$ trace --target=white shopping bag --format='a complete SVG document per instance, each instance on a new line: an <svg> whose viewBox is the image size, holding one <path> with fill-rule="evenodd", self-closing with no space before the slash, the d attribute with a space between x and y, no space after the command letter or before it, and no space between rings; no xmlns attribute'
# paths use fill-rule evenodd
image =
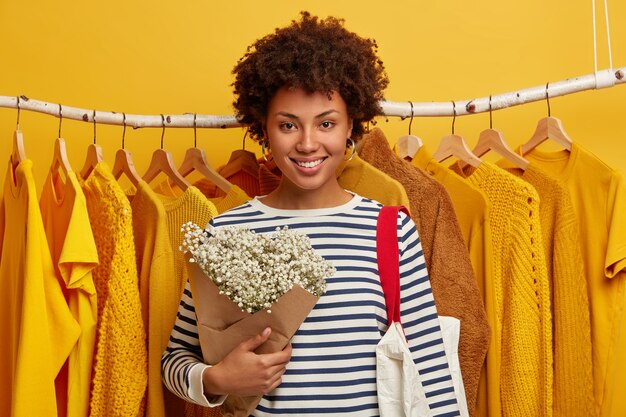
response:
<svg viewBox="0 0 626 417"><path fill-rule="evenodd" d="M394 321L376 347L377 369L377 385L380 417L427 417L431 416L417 368L412 359L401 324Z"/></svg>

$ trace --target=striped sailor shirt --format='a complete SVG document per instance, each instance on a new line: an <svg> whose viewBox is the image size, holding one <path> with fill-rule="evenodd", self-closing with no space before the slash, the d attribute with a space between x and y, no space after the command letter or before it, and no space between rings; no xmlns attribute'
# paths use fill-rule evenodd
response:
<svg viewBox="0 0 626 417"><path fill-rule="evenodd" d="M378 274L376 252L376 223L381 204L355 194L350 201L338 207L306 210L286 210L267 207L258 197L209 221L214 227L235 226L249 228L257 233L267 233L286 225L309 236L314 249L327 260L333 263L337 273L327 279L327 289L291 340L293 351L281 384L273 391L263 397L252 415L256 417L282 415L378 416L375 348L388 327L385 302ZM400 256L401 318L412 356L422 378L423 387L433 416L442 417L459 416L459 410L445 353L435 304L416 226L410 218L401 212L398 217L398 236ZM202 392L202 371L208 366L203 363L199 344L194 305L190 288L188 283L181 300L175 326L162 359L163 379L168 389L186 400L207 406L212 405Z"/></svg>

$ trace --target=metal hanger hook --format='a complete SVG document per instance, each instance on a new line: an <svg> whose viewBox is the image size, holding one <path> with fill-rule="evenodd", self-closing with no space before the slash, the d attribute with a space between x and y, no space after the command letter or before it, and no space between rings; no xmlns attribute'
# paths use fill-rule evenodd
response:
<svg viewBox="0 0 626 417"><path fill-rule="evenodd" d="M161 141L161 145L160 146L162 150L163 148L164 143L165 125L165 118L163 114L161 114L162 124L162 130Z"/></svg>
<svg viewBox="0 0 626 417"><path fill-rule="evenodd" d="M198 114L194 113L193 121L194 133L194 148L197 147L197 126L196 119L197 115Z"/></svg>
<svg viewBox="0 0 626 417"><path fill-rule="evenodd" d="M62 112L62 106L63 105L59 104L59 120L58 133L58 137L61 138L61 129L63 117Z"/></svg>
<svg viewBox="0 0 626 417"><path fill-rule="evenodd" d="M411 110L411 113L409 125L408 134L411 135L411 128L414 116L414 111L413 104L410 100L409 102Z"/></svg>
<svg viewBox="0 0 626 417"><path fill-rule="evenodd" d="M247 127L244 133L244 135L242 141L242 149L245 150L245 141L249 131L249 128Z"/></svg>
<svg viewBox="0 0 626 417"><path fill-rule="evenodd" d="M490 125L490 129L493 129L492 116L492 95L490 95L489 98L489 111Z"/></svg>
<svg viewBox="0 0 626 417"><path fill-rule="evenodd" d="M545 90L546 99L547 103L548 113L548 117L552 116L551 115L551 111L549 97L549 81L546 85Z"/></svg>
<svg viewBox="0 0 626 417"><path fill-rule="evenodd" d="M453 107L453 114L452 129L452 133L454 136L455 132L455 128L456 112L456 105L455 101L452 101Z"/></svg>
<svg viewBox="0 0 626 417"><path fill-rule="evenodd" d="M95 146L96 142L96 111L94 108L93 113L93 118L92 116L93 122L93 143Z"/></svg>
<svg viewBox="0 0 626 417"><path fill-rule="evenodd" d="M21 107L20 104L20 97L18 94L17 99L17 115L16 130L19 130L20 114Z"/></svg>
<svg viewBox="0 0 626 417"><path fill-rule="evenodd" d="M126 124L126 116L124 112L123 114L123 126L122 143L121 148L124 149L125 147L125 142Z"/></svg>

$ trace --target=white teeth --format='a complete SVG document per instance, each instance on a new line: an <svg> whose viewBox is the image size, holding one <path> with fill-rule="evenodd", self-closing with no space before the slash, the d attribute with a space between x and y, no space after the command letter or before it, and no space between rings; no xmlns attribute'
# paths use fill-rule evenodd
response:
<svg viewBox="0 0 626 417"><path fill-rule="evenodd" d="M296 161L296 162L299 166L308 168L312 168L322 163L323 159L319 159L321 160L311 161Z"/></svg>

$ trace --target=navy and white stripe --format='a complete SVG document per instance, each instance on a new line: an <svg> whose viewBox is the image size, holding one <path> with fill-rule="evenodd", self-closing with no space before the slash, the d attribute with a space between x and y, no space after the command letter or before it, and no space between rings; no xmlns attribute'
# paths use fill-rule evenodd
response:
<svg viewBox="0 0 626 417"><path fill-rule="evenodd" d="M359 196L355 196L351 201L339 207L310 210L281 210L268 207L256 199L211 219L214 227L245 226L258 233L267 233L285 225L308 235L315 250L336 266L337 274L327 279L327 291L320 299L292 339L293 352L281 385L263 398L253 416L300 415L379 416L376 388L376 367L375 348L387 328L385 303L377 270L376 247L376 223L381 204ZM434 416L451 417L459 414L444 348L435 304L415 223L403 213L398 218L401 288L401 318L411 352L421 375L428 402ZM189 369L201 359L193 303L188 286L180 303L177 321L162 361L165 385L176 394L190 401Z"/></svg>

